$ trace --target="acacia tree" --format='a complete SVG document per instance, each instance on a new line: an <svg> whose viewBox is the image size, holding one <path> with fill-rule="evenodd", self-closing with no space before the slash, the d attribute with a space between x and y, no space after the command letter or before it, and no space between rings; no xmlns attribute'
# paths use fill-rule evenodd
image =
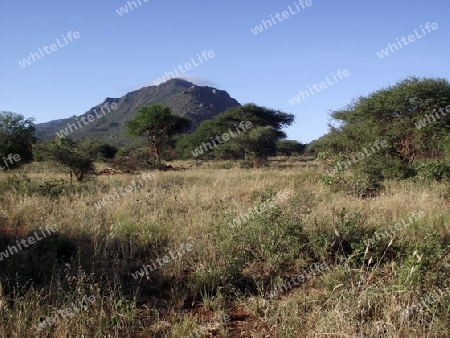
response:
<svg viewBox="0 0 450 338"><path fill-rule="evenodd" d="M143 106L138 110L138 114L133 118L127 121L126 124L128 132L131 136L141 136L145 137L151 153L154 157L157 163L161 165L161 155L164 147L172 146L172 140L174 136L188 130L191 126L191 122L189 119L172 114L171 109L162 105Z"/></svg>
<svg viewBox="0 0 450 338"><path fill-rule="evenodd" d="M294 122L294 115L277 110L267 108L250 103L237 107L231 108L220 114L216 118L217 125L227 128L237 126L239 125L241 121L250 121L254 127L264 127L268 126L273 128L279 130L290 125Z"/></svg>
<svg viewBox="0 0 450 338"><path fill-rule="evenodd" d="M23 115L12 112L1 111L0 114L0 157L6 157L10 154L18 154L21 160L20 163L12 163L11 167L17 166L21 163L31 162L33 159L32 146L36 142L34 122L32 118L25 118Z"/></svg>
<svg viewBox="0 0 450 338"><path fill-rule="evenodd" d="M249 125L250 127L229 139L228 141L222 142L211 151L206 151L199 156L206 158L246 159L252 162L253 166L257 167L267 162L267 157L276 153L276 142L287 137L281 128L291 125L294 120L294 116L280 111L258 106L254 104L247 104L242 106L231 108L213 118L215 119L203 121L193 134L182 137L177 144L181 152L187 152L191 153L196 144L198 147L204 143L211 143L215 138L224 134L236 133L237 129L242 130L243 125Z"/></svg>
<svg viewBox="0 0 450 338"><path fill-rule="evenodd" d="M279 152L285 155L286 156L291 156L292 154L293 153L297 153L299 155L304 153L307 146L295 140L282 140L277 142L277 152Z"/></svg>
<svg viewBox="0 0 450 338"><path fill-rule="evenodd" d="M344 148L348 152L360 151L365 146L378 140L386 140L387 144L385 151L370 157L371 162L378 156L379 165L385 169L391 166L389 176L398 173L404 176L408 174L414 161L420 156L425 156L432 151L448 151L448 136L450 129L450 115L445 109L450 103L450 84L446 79L422 78L411 77L397 83L396 85L381 89L365 97L360 97L343 109L331 112L331 116L336 125L332 126L327 142L336 143L335 148ZM429 121L425 127L419 127L425 120Z"/></svg>
<svg viewBox="0 0 450 338"><path fill-rule="evenodd" d="M79 148L77 143L69 138L65 137L57 139L54 145L53 152L54 159L59 163L63 164L69 168L71 183L72 181L72 174L74 174L78 182L80 182L89 174L93 173L94 171L93 159L90 155L82 152Z"/></svg>
<svg viewBox="0 0 450 338"><path fill-rule="evenodd" d="M217 123L221 128L225 128L239 125L243 121L252 123L252 128L246 133L241 134L233 140L235 147L243 147L245 159L250 160L255 168L267 163L268 156L276 154L276 142L287 137L281 129L290 125L294 122L294 115L277 110L271 109L253 104L247 104L242 106L229 109L223 113L217 116Z"/></svg>
<svg viewBox="0 0 450 338"><path fill-rule="evenodd" d="M276 153L277 146L276 148L277 141L286 137L285 133L270 126L266 126L262 127L258 127L249 131L247 135L243 136L241 141L245 148L247 159L251 161L254 167L258 167L262 166L266 164L268 160L268 156L277 154Z"/></svg>

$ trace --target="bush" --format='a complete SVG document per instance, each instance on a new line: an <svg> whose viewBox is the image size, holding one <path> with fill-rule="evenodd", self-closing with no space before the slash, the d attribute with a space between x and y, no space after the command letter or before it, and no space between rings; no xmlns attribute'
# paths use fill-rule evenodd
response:
<svg viewBox="0 0 450 338"><path fill-rule="evenodd" d="M225 222L218 224L215 230L215 237L218 241L220 256L225 258L227 265L223 270L221 276L227 276L227 278L221 277L225 287L224 292L230 292L233 288L252 293L258 289L257 285L269 285L272 278L285 272L300 258L306 260L309 256L303 252L308 244L308 238L304 231L302 222L299 216L284 212L286 205L274 205L259 214L255 213L235 227L230 228L230 224L238 215L229 214L225 216ZM261 191L252 193L252 208L275 197L275 190L270 188ZM289 205L296 196L291 196L289 201L283 202Z"/></svg>
<svg viewBox="0 0 450 338"><path fill-rule="evenodd" d="M374 175L364 174L360 174L353 176L346 176L342 174L338 174L334 175L324 175L322 178L322 183L331 188L332 192L337 192L344 191L347 195L359 198L371 198L377 196L384 188L380 177Z"/></svg>
<svg viewBox="0 0 450 338"><path fill-rule="evenodd" d="M380 180L375 176L371 176L366 174L366 175L361 176L349 179L346 185L346 191L348 195L359 198L372 198L378 195L384 188L384 186Z"/></svg>
<svg viewBox="0 0 450 338"><path fill-rule="evenodd" d="M23 115L11 112L0 111L0 158L5 157L5 159L9 155L20 155L20 161L15 160L8 164L7 169L17 168L18 167L33 160L32 145L36 143L35 130L35 126L33 118L25 118Z"/></svg>
<svg viewBox="0 0 450 338"><path fill-rule="evenodd" d="M333 210L333 219L329 221L332 225L327 222L316 224L316 227L308 232L308 246L312 253L319 260L325 260L338 263L347 258L356 252L364 252L365 246L363 239L372 236L372 231L365 226L367 217L359 213L350 213L344 208L340 210ZM357 256L357 262L363 257Z"/></svg>
<svg viewBox="0 0 450 338"><path fill-rule="evenodd" d="M55 199L64 194L64 193L68 193L71 190L73 190L74 185L68 184L63 180L52 180L48 181L45 181L41 184L37 185L34 190L40 195L45 197L49 197L51 199Z"/></svg>
<svg viewBox="0 0 450 338"><path fill-rule="evenodd" d="M351 167L347 167L338 164L346 160L345 154L332 155L326 152L321 152L318 156L324 163L327 174L322 177L322 183L331 188L333 192L345 191L350 196L361 198L368 198L376 196L384 189L383 182L385 178L384 171L385 169L383 161L379 158L372 156L367 158L362 162L356 163Z"/></svg>
<svg viewBox="0 0 450 338"><path fill-rule="evenodd" d="M42 141L37 143L33 149L33 152L34 160L38 162L46 161L50 161L54 159L53 156L53 141Z"/></svg>
<svg viewBox="0 0 450 338"><path fill-rule="evenodd" d="M93 159L90 154L86 154L79 149L78 144L74 141L68 138L61 138L55 143L53 150L53 156L57 162L64 165L70 169L70 176L72 180L72 173L74 174L78 182L81 182L88 175L94 173Z"/></svg>
<svg viewBox="0 0 450 338"><path fill-rule="evenodd" d="M416 173L417 171L416 177L420 180L428 181L433 180L440 182L441 181L450 181L450 165L444 161L440 160L433 160L428 162L420 164L416 168Z"/></svg>
<svg viewBox="0 0 450 338"><path fill-rule="evenodd" d="M32 183L30 178L24 175L18 176L14 175L8 177L4 180L0 181L0 189L3 193L10 192L14 193L20 196L24 196L30 194L31 188Z"/></svg>
<svg viewBox="0 0 450 338"><path fill-rule="evenodd" d="M82 194L91 193L97 189L98 185L95 186L91 185L75 185L61 179L59 180L51 180L40 183L33 181L28 177L24 175L19 176L13 175L0 182L0 190L3 192L9 192L23 196L28 196L37 195L50 198L51 199L56 199L62 196L74 196L77 194Z"/></svg>

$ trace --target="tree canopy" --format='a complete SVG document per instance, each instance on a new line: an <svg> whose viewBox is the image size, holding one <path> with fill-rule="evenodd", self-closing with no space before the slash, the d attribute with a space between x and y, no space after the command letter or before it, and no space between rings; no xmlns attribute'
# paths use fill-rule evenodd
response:
<svg viewBox="0 0 450 338"><path fill-rule="evenodd" d="M17 166L21 164L29 162L33 160L32 146L36 143L34 119L30 118L25 118L23 115L7 111L2 111L0 114L0 157L6 157L10 154L18 154L21 160L20 162L12 163L11 167Z"/></svg>
<svg viewBox="0 0 450 338"><path fill-rule="evenodd" d="M172 113L170 108L160 105L153 105L141 107L135 117L127 121L126 125L128 132L131 136L144 136L149 146L151 152L154 156L157 163L161 164L161 154L164 148L168 146L172 146L172 140L175 135L186 131L190 128L191 124L190 120L173 114Z"/></svg>
<svg viewBox="0 0 450 338"><path fill-rule="evenodd" d="M66 137L58 138L57 139L54 144L53 149L53 154L54 158L57 162L62 164L68 167L70 171L70 176L72 181L72 174L74 174L78 182L81 182L88 174L92 174L94 171L93 159L90 154L84 152L79 149L78 143Z"/></svg>
<svg viewBox="0 0 450 338"><path fill-rule="evenodd" d="M263 164L267 161L267 156L275 154L277 141L286 138L286 134L280 129L292 124L294 120L294 116L281 111L258 106L254 104L247 104L242 106L231 108L220 114L211 120L203 121L193 134L183 136L178 138L177 145L178 154L186 158L192 157L192 155L203 158L232 159L246 159L252 162L255 167ZM209 149L205 146L214 144L213 149Z"/></svg>
<svg viewBox="0 0 450 338"><path fill-rule="evenodd" d="M277 152L279 152L287 156L291 156L293 153L297 153L297 155L304 154L305 151L307 147L307 145L301 143L295 140L281 140L277 142Z"/></svg>
<svg viewBox="0 0 450 338"><path fill-rule="evenodd" d="M450 83L444 79L410 77L401 81L394 85L379 90L367 96L357 98L347 106L342 109L331 112L332 123L330 125L330 133L310 146L314 149L327 149L335 153L340 152L356 152L378 140L383 140L387 141L387 147L375 155L384 163L384 172L390 176L395 172L405 175L409 172L414 161L419 158L429 156L432 152L449 153L450 109Z"/></svg>

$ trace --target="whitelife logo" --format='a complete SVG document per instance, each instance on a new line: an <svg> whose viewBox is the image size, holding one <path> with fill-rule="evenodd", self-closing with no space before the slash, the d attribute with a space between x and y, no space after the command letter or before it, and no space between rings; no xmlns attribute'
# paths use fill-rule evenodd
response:
<svg viewBox="0 0 450 338"><path fill-rule="evenodd" d="M57 225L52 225L50 230L48 224L45 228L47 235L44 231L44 229L40 229L40 232L43 237L40 237L37 231L34 232L33 236L32 236L27 239L21 239L19 244L19 240L16 240L16 245L8 246L6 250L1 252L0 253L0 261L2 261L5 257L5 259L13 255L13 250L15 250L16 255L19 251L23 250L22 245L26 248L30 245L34 244L50 235L55 232L58 231Z"/></svg>
<svg viewBox="0 0 450 338"><path fill-rule="evenodd" d="M352 164L352 162L356 164L357 163L362 160L374 154L378 151L381 151L380 144L383 149L387 147L387 141L385 140L381 140L383 141L375 140L373 147L371 143L369 146L372 151L373 152L369 153L366 147L363 148L364 154L363 152L359 152L351 156L351 160L349 159L339 162L333 167L333 169L328 170L328 175L332 176L336 174L345 169L349 168ZM376 149L373 148L375 147Z"/></svg>
<svg viewBox="0 0 450 338"><path fill-rule="evenodd" d="M265 293L265 297L272 299L277 297L284 292L283 290L283 286L286 292L290 290L295 286L300 285L306 282L312 275L314 276L322 274L325 270L330 271L332 270L330 268L325 261L322 264L314 263L314 268L310 265L310 273L303 267L303 273L297 276L291 277L290 281L295 285L292 285L288 280L284 280L284 283L276 286L270 291Z"/></svg>
<svg viewBox="0 0 450 338"><path fill-rule="evenodd" d="M217 147L217 143L215 141L216 139L219 144L223 144L226 141L230 140L230 137L235 137L241 133L242 132L238 129L241 128L243 132L247 132L253 126L251 122L249 121L243 122L245 121L241 121L239 125L236 129L237 134L233 134L233 133L230 128L228 133L224 133L222 136L218 135L214 138L210 137L213 142L213 146L210 142L203 142L201 146L191 151L191 152L195 158L203 154L208 151L207 145L209 148L209 150L213 150L213 148ZM205 151L203 151L202 147L203 147Z"/></svg>
<svg viewBox="0 0 450 338"><path fill-rule="evenodd" d="M21 160L20 155L18 154L12 155L14 154L9 154L7 158L5 160L5 157L2 157L3 161L3 162L5 165L6 166L2 166L0 163L0 171L6 169L8 169L10 166L7 161L8 159L11 165L13 165Z"/></svg>
<svg viewBox="0 0 450 338"><path fill-rule="evenodd" d="M72 302L70 307L64 308L66 309L58 310L54 316L50 317L46 317L42 322L35 326L35 329L39 332L47 326L57 323L61 319L57 316L61 315L62 319L64 319L67 317L72 317L82 310L87 310L87 307L95 302L95 296L88 296L84 295L81 301L78 301L78 305Z"/></svg>
<svg viewBox="0 0 450 338"><path fill-rule="evenodd" d="M196 61L193 57L189 60L193 62L188 62L184 65L180 65L180 64L176 67L174 66L172 67L176 74L176 75L172 72L168 72L166 71L164 76L152 82L156 85L156 86L166 81L180 76L178 69L183 74L190 70L194 67L197 67L206 62L210 59L214 58L216 56L214 51L212 50L208 51L204 50L201 55L201 57L197 52L197 58L199 63L196 63Z"/></svg>
<svg viewBox="0 0 450 338"><path fill-rule="evenodd" d="M278 204L282 203L288 199L293 195L292 191L287 190L282 192L278 192L277 195L272 198L265 201L258 205L249 208L246 213L242 213L237 217L227 224L231 228L239 227L243 224L257 215L259 215L264 212L273 208Z"/></svg>
<svg viewBox="0 0 450 338"><path fill-rule="evenodd" d="M56 134L59 138L67 136L74 131L77 131L79 127L80 129L82 126L78 120L78 116L75 119L78 125L78 128L76 124L72 123L67 123L67 127L65 129L61 129L58 133L57 131ZM93 122L97 119L102 117L102 115L98 115L97 109L94 109L95 116L95 118L93 114L89 114L86 116L81 116L80 119L82 123L83 121L84 125L86 125ZM118 109L118 104L114 102L110 104L108 101L100 105L100 110L104 117L107 114L104 110L105 106L109 114L111 110L115 110ZM86 123L86 117L88 121ZM71 129L73 128L74 130Z"/></svg>
<svg viewBox="0 0 450 338"><path fill-rule="evenodd" d="M426 114L425 117L427 118L422 119L415 123L416 128L420 130L421 129L432 123L437 122L438 119L441 119L441 115L440 117L436 108L435 108L431 114ZM447 105L444 109L444 107L439 108L439 111L443 117L448 113L450 113L450 105Z"/></svg>
<svg viewBox="0 0 450 338"><path fill-rule="evenodd" d="M350 72L346 69L345 70L339 69L336 75L332 73L333 78L335 82L330 81L328 76L325 78L326 82L324 81L320 82L319 85L315 83L312 86L308 85L309 92L300 90L298 95L289 99L288 98L289 103L293 106L305 100L310 97L310 92L312 97L316 93L318 93L324 89L329 87L340 81L337 78L338 76L340 80L349 76L350 76ZM314 87L314 92L313 90Z"/></svg>
<svg viewBox="0 0 450 338"><path fill-rule="evenodd" d="M193 249L193 245L190 243L186 244L181 244L180 249L176 251L176 255L169 249L169 255L165 255L162 259L158 257L158 259L150 261L152 265L148 264L149 265L143 265L142 268L134 273L131 273L132 277L136 280L143 277L144 275L148 275L152 272L156 270L164 265L169 263L174 260L181 259L185 254ZM160 265L158 267L155 263L155 261Z"/></svg>
<svg viewBox="0 0 450 338"><path fill-rule="evenodd" d="M121 196L123 196L130 193L134 191L139 191L144 185L145 184L141 181L143 180L138 180L140 184L135 184L137 183L133 180L130 185L128 185L124 187L118 188L116 193L116 188L114 188L114 192L115 193L106 195L103 199L96 202L94 202L94 207L95 206L97 210L103 207L112 202L119 200ZM147 180L155 180L155 175L152 173L146 173L142 175L142 178L147 184ZM120 196L119 193L117 192L120 192Z"/></svg>
<svg viewBox="0 0 450 338"><path fill-rule="evenodd" d="M129 9L131 11L136 8L138 8L136 1L139 3L139 6L142 6L141 0L137 0L135 1L128 1L126 5L116 10L116 12L119 16L123 16L124 14L128 13ZM146 3L150 0L142 0L145 4ZM134 9L133 7L132 5L134 5Z"/></svg>
<svg viewBox="0 0 450 338"><path fill-rule="evenodd" d="M60 38L56 39L57 45L56 44L52 44L48 47L49 46L44 46L41 51L41 48L38 48L38 53L36 53L30 52L30 56L29 56L21 61L19 61L19 65L23 68L27 66L31 65L31 59L34 63L35 62L40 59L45 57L45 55L48 55L57 50L58 50L58 45L60 49L61 48L69 44L70 43L66 40L69 39L71 43L75 40L79 39L81 37L79 32L77 31L73 32L69 31L66 36L62 35L65 44L62 44L59 39ZM47 53L45 54L43 53L43 49Z"/></svg>
<svg viewBox="0 0 450 338"><path fill-rule="evenodd" d="M297 11L293 10L291 6L288 6L289 11L284 11L280 13L276 13L274 16L270 14L270 20L262 20L260 25L250 29L253 34L256 35L263 32L265 28L266 30L272 26L277 24L275 18L280 22L284 21L284 19L288 19L289 17L301 12L300 5L303 10L312 5L312 0L308 0L304 1L300 0L298 2L294 2L295 8L296 6Z"/></svg>
<svg viewBox="0 0 450 338"><path fill-rule="evenodd" d="M390 53L394 53L394 52L399 50L399 48L403 48L403 46L406 46L415 41L427 35L426 31L425 30L421 25L420 27L424 35L420 35L417 31L418 30L414 30L414 34L410 34L407 38L403 37L400 39L401 41L397 38L396 37L397 44L388 44L387 48L383 49L379 52L377 52L378 57L382 59L383 58L390 55ZM426 30L430 33L435 30L439 28L437 23L435 22L431 23L431 25L428 21L425 25ZM429 29L431 28L432 30ZM395 46L395 51L394 49Z"/></svg>
<svg viewBox="0 0 450 338"><path fill-rule="evenodd" d="M394 225L390 225L387 230L375 232L372 238L366 239L364 241L366 246L373 245L381 238L393 238L396 233L397 232L411 225L416 221L418 221L423 218L426 214L422 211L414 212L408 217L410 222L408 223L405 222L404 218L400 219L400 221ZM391 231L391 233L388 232L388 230Z"/></svg>

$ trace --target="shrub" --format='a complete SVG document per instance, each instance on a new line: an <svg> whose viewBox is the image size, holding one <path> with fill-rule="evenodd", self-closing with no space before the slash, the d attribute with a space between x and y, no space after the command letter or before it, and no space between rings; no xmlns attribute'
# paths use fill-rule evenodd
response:
<svg viewBox="0 0 450 338"><path fill-rule="evenodd" d="M446 287L446 278L443 278L443 273L446 269L442 264L438 264L448 252L448 236L439 236L441 235L426 233L421 242L413 243L408 243L403 254L403 262L399 271L398 278L400 283L406 286L412 286L421 289L426 289L430 286Z"/></svg>
<svg viewBox="0 0 450 338"><path fill-rule="evenodd" d="M440 160L433 160L428 162L419 164L416 169L417 173L416 177L420 180L426 180L424 181L434 180L439 182L442 181L446 181L450 180L450 165L444 161Z"/></svg>
<svg viewBox="0 0 450 338"><path fill-rule="evenodd" d="M381 181L376 177L368 175L364 175L347 180L346 188L347 194L354 197L363 198L371 198L376 196L382 191L384 187Z"/></svg>
<svg viewBox="0 0 450 338"><path fill-rule="evenodd" d="M327 174L322 177L322 183L329 187L330 187L333 192L345 191L348 195L360 198L375 197L383 188L382 182L384 179L383 168L380 164L380 162L373 158L366 159L364 163L357 163L351 168L346 168L338 163L345 161L345 156L341 154L333 156L325 152L321 152L318 156L324 163ZM354 171L355 174L351 175Z"/></svg>
<svg viewBox="0 0 450 338"><path fill-rule="evenodd" d="M89 174L94 173L93 158L88 154L81 152L76 142L68 138L60 138L56 143L53 150L53 156L57 162L66 166L70 169L70 176L72 180L72 173L74 174L78 182L80 182Z"/></svg>
<svg viewBox="0 0 450 338"><path fill-rule="evenodd" d="M335 192L344 191L347 195L359 198L369 198L377 196L384 188L382 182L379 177L373 175L365 174L358 174L354 176L350 176L342 174L337 174L335 175L324 175L322 178L322 183L331 188L332 191Z"/></svg>
<svg viewBox="0 0 450 338"><path fill-rule="evenodd" d="M235 288L245 292L256 292L258 284L269 285L271 278L283 273L299 259L307 259L307 255L302 250L307 247L308 239L303 229L303 225L300 216L285 212L285 205L275 205L259 213L255 213L237 226L230 228L233 219L233 215L227 215L227 224L219 224L216 229L216 236L220 250L220 256L225 258L227 265L221 275L228 276L221 281L228 292ZM253 206L259 205L263 202L272 199L276 192L272 187L262 191L252 193ZM291 204L294 196L284 203Z"/></svg>
<svg viewBox="0 0 450 338"><path fill-rule="evenodd" d="M56 199L62 196L73 196L84 193L84 194L91 193L101 186L97 185L78 185L72 184L61 179L57 180L49 180L41 183L33 181L28 177L24 175L19 176L13 175L0 182L0 190L4 192L9 192L23 196L28 196L37 195L50 198L51 199Z"/></svg>
<svg viewBox="0 0 450 338"><path fill-rule="evenodd" d="M327 224L317 224L315 228L308 232L308 246L315 257L320 260L330 260L338 263L343 260L356 253L364 252L365 246L363 239L367 237L372 236L372 232L366 226L366 216L359 213L350 213L344 208L341 210L333 211L333 215L332 226ZM358 260L362 257L357 256Z"/></svg>
<svg viewBox="0 0 450 338"><path fill-rule="evenodd" d="M0 189L3 193L7 192L11 192L16 194L20 196L24 196L30 194L32 184L30 178L24 175L18 176L14 175L8 177L4 180L0 181Z"/></svg>

